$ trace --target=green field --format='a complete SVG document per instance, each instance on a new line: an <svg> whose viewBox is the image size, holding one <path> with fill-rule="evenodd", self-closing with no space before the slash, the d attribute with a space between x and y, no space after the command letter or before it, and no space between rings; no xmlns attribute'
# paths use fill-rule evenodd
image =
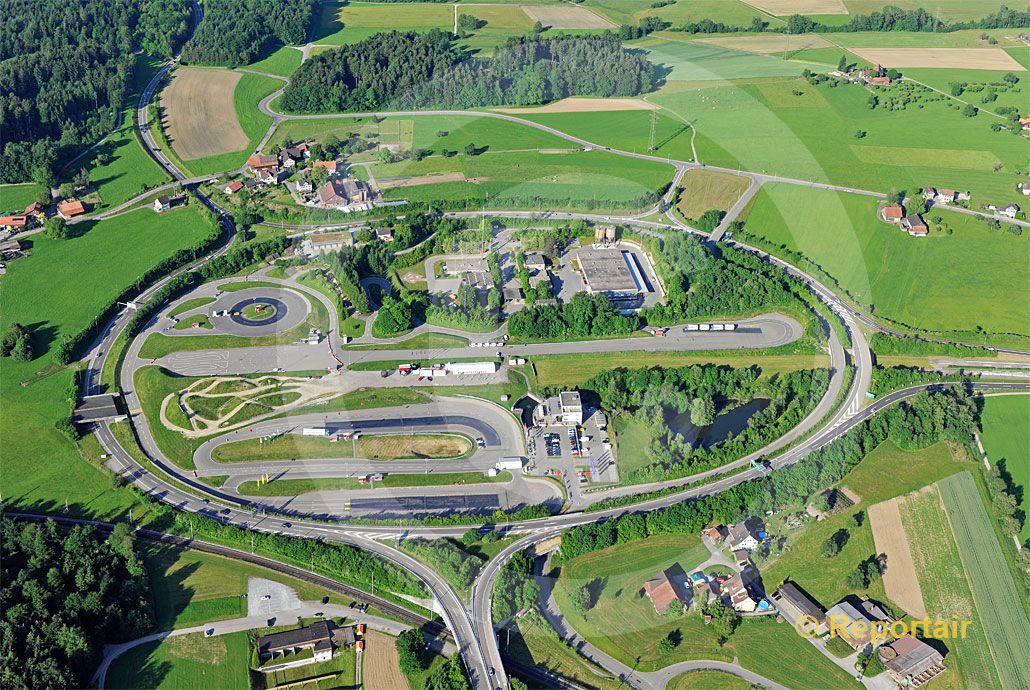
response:
<svg viewBox="0 0 1030 690"><path fill-rule="evenodd" d="M398 488L424 486L470 485L488 483L505 483L513 480L510 472L505 471L492 478L480 472L413 474L389 474L374 486L359 483L357 478L328 478L278 479L259 486L256 481L249 481L239 484L238 491L241 495L252 496L295 496L318 491L328 491L378 488Z"/></svg>
<svg viewBox="0 0 1030 690"><path fill-rule="evenodd" d="M284 46L275 50L263 58L248 65L247 69L288 77L299 67L302 61L302 53L298 48Z"/></svg>
<svg viewBox="0 0 1030 690"><path fill-rule="evenodd" d="M1026 514L1030 514L1030 424L1030 396L1015 396L985 397L982 415L983 434L981 439L989 459L995 466L1003 462L1005 471L1011 475L1013 484L1020 489L1022 494L1021 507ZM1020 537L1024 541L1030 538L1030 519L1025 519Z"/></svg>
<svg viewBox="0 0 1030 690"><path fill-rule="evenodd" d="M875 307L874 314L921 330L971 333L978 325L990 332L1030 335L1030 284L1025 279L1030 238L992 230L972 217L945 211L931 211L928 218L940 215L953 230L951 235L932 233L930 237L916 239L876 218L877 200L856 195L770 183L759 192L747 220L745 233L774 250L784 245L791 253L800 253L836 281L858 302Z"/></svg>
<svg viewBox="0 0 1030 690"><path fill-rule="evenodd" d="M312 43L324 45L343 45L357 42L375 33L397 29L427 31L438 28L450 30L453 26L453 10L450 5L429 3L386 3L382 4L368 3L355 4L330 1L322 3L319 22L313 34Z"/></svg>
<svg viewBox="0 0 1030 690"><path fill-rule="evenodd" d="M518 116L568 133L599 145L637 153L647 153L650 145L651 121L651 110L623 110L595 112L539 114L519 114ZM655 111L655 122L654 155L689 161L693 159L690 143L692 133L688 124L679 118L662 111Z"/></svg>
<svg viewBox="0 0 1030 690"><path fill-rule="evenodd" d="M911 32L901 31L879 32L844 32L823 35L829 40L840 47L938 47L961 48L985 48L1009 46L1018 46L1017 32L1007 29L969 29L950 32ZM982 33L994 37L998 42L997 46L993 46L981 38ZM921 2L924 7L930 3Z"/></svg>
<svg viewBox="0 0 1030 690"><path fill-rule="evenodd" d="M174 317L199 308L214 301L214 297L205 297L186 300L168 312L170 316Z"/></svg>
<svg viewBox="0 0 1030 690"><path fill-rule="evenodd" d="M722 82L728 80L773 77L792 77L800 75L805 68L817 69L817 65L798 61L785 61L777 57L733 50L717 46L690 42L668 34L669 38L650 37L633 43L633 47L645 50L650 61L671 71L666 78L668 83L660 90L658 95L668 92L673 93L682 89L675 82ZM697 113L673 108L680 116L693 121ZM746 117L746 113L736 114Z"/></svg>
<svg viewBox="0 0 1030 690"><path fill-rule="evenodd" d="M967 576L977 611L980 615L1002 687L1030 687L1030 669L1021 650L1030 636L1030 624L1003 554L994 534L991 518L985 509L974 480L967 471L941 480L938 485L962 564Z"/></svg>
<svg viewBox="0 0 1030 690"><path fill-rule="evenodd" d="M1020 81L1012 86L1002 79L1005 73L993 70L951 69L913 69L905 69L904 75L950 94L950 85L954 82L964 82L970 85L984 85L985 89L980 92L967 90L958 97L986 110L995 111L998 107L1007 106L1015 107L1021 111L1026 110L1029 101L1030 76L1025 72L1014 72ZM983 97L992 89L997 95L997 100L986 104L982 103Z"/></svg>
<svg viewBox="0 0 1030 690"><path fill-rule="evenodd" d="M173 690L192 690L196 688L218 688L222 690L250 690L248 667L250 651L247 631L207 638L201 633L172 637L138 646L126 652L112 663L106 679L106 688L159 688Z"/></svg>
<svg viewBox="0 0 1030 690"><path fill-rule="evenodd" d="M445 348L457 348L469 346L469 340L465 337L442 333L426 332L395 343L367 345L353 345L347 346L343 349L362 350L425 350Z"/></svg>
<svg viewBox="0 0 1030 690"><path fill-rule="evenodd" d="M622 690L626 687L622 682L611 676L601 667L584 658L560 639L549 624L532 616L518 618L517 629L512 631L510 638L506 635L500 636L501 649L505 654L510 655L525 664L546 668L549 672L571 680L583 688L602 690Z"/></svg>
<svg viewBox="0 0 1030 690"><path fill-rule="evenodd" d="M350 441L332 442L322 437L299 436L295 434L284 434L263 442L259 439L251 439L223 444L216 447L211 454L214 461L227 463L268 461L303 458L353 458L353 445Z"/></svg>
<svg viewBox="0 0 1030 690"><path fill-rule="evenodd" d="M749 83L728 83L686 90L664 89L650 99L691 121L698 130L696 145L702 163L849 186L886 193L893 187L914 191L924 186L947 187L972 191L972 205L1022 201L1014 186L1020 178L1014 172L1025 168L1029 147L1007 132L991 132L990 123L998 120L984 113L974 118L963 117L951 97L930 92L909 103L904 110L868 107L869 91L857 85L812 86L798 79ZM885 90L878 95L886 103L891 93ZM935 134L944 127L949 134L945 139ZM866 133L860 140L855 138L858 131ZM995 173L995 163L1003 167Z"/></svg>
<svg viewBox="0 0 1030 690"><path fill-rule="evenodd" d="M794 580L827 609L850 593L844 582L847 575L862 561L876 552L868 519L859 527L854 526L852 516L874 504L913 491L961 470L962 466L943 442L918 451L902 451L888 440L866 456L854 470L839 483L859 495L861 500L853 507L799 530L788 533L788 546L782 555L761 566L764 582L777 583L790 579ZM842 528L848 529L851 537L836 557L828 559L819 553L822 545L830 535ZM875 599L886 600L882 580L877 580L863 593ZM882 477L890 475L891 482L884 482Z"/></svg>
<svg viewBox="0 0 1030 690"><path fill-rule="evenodd" d="M26 184L10 184L0 185L0 212L7 214L19 214L29 205L36 200L39 194L40 188L31 182Z"/></svg>
<svg viewBox="0 0 1030 690"><path fill-rule="evenodd" d="M975 606L946 514L936 484L925 490L908 495L904 499L900 513L919 582L927 615L936 620L972 620L965 639L946 640L947 652L946 663L955 675L948 679L950 688L987 688L1000 687L997 673L986 638L989 633L984 627L982 619Z"/></svg>
<svg viewBox="0 0 1030 690"><path fill-rule="evenodd" d="M3 439L3 451L0 455L0 474L6 506L26 508L63 505L67 499L70 513L111 517L121 513L135 501L130 493L112 491L106 476L83 461L73 446L53 425L70 411L66 391L72 383L72 369L54 365L52 350L62 335L70 336L89 324L106 303L144 274L150 267L179 249L193 244L208 232L206 221L192 206L160 216L145 208L107 221L82 223L74 226L77 236L63 241L36 235L32 237L32 255L8 263L8 273L0 283L0 301L5 305L0 318L0 331L14 321L33 326L37 358L27 363L6 359L0 369L0 435ZM22 387L40 371L48 374ZM34 458L29 471L25 458Z"/></svg>
<svg viewBox="0 0 1030 690"><path fill-rule="evenodd" d="M745 680L731 674L718 671L692 671L673 678L666 687L666 690L750 690L753 686Z"/></svg>
<svg viewBox="0 0 1030 690"><path fill-rule="evenodd" d="M782 26L784 22L756 9L739 0L681 0L669 6L652 9L653 0L586 0L585 5L605 15L617 24L638 24L640 20L646 16L655 16L670 22L675 26L708 18L718 22L744 27L750 26L753 18L758 17L774 26Z"/></svg>
<svg viewBox="0 0 1030 690"><path fill-rule="evenodd" d="M997 11L1001 6L1018 7L1020 3L1014 3L1003 0L933 0L929 3L925 0L891 0L890 4L903 9L916 9L922 7L931 8L935 15L950 21L966 21L980 18ZM882 10L884 0L843 0L846 7L851 14L867 14Z"/></svg>
<svg viewBox="0 0 1030 690"><path fill-rule="evenodd" d="M696 220L705 212L712 209L729 211L750 186L751 181L745 177L706 169L692 169L687 171L681 179L680 186L684 188L677 208L686 218Z"/></svg>

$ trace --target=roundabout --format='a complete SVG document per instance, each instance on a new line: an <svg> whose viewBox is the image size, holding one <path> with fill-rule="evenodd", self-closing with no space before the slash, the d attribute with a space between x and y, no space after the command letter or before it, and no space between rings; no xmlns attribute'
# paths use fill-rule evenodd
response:
<svg viewBox="0 0 1030 690"><path fill-rule="evenodd" d="M288 309L282 301L274 298L252 298L238 303L230 309L230 317L235 323L246 326L254 326L267 325L278 322L286 316Z"/></svg>

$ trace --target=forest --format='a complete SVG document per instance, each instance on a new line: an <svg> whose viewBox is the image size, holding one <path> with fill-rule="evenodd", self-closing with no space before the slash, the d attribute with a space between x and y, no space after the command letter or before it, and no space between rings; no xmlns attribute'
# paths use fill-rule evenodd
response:
<svg viewBox="0 0 1030 690"><path fill-rule="evenodd" d="M694 501L684 501L669 507L643 514L630 513L620 518L576 527L563 533L559 560L565 561L585 553L621 543L659 534L676 533L696 533L713 522L731 524L742 517L789 505L802 507L812 494L838 483L869 453L888 438L904 449L924 448L942 440L969 443L979 424L979 406L976 396L960 388L921 393L912 400L889 408L852 429L830 444L809 454L790 467L782 468L761 479L743 482L728 490Z"/></svg>
<svg viewBox="0 0 1030 690"><path fill-rule="evenodd" d="M136 553L128 527L123 523L104 539L90 527L78 526L67 532L60 532L52 521L39 524L20 523L4 518L0 522L0 601L5 614L0 621L0 686L7 688L57 688L88 687L105 645L129 640L151 632L149 580L142 561Z"/></svg>
<svg viewBox="0 0 1030 690"><path fill-rule="evenodd" d="M132 83L137 50L162 58L170 57L189 32L190 5L187 0L1 0L0 13L4 18L4 31L0 33L0 127L4 142L0 165L0 183L32 181L47 187L53 182L57 159L101 138L114 128Z"/></svg>
<svg viewBox="0 0 1030 690"><path fill-rule="evenodd" d="M797 425L814 407L827 389L829 378L828 370L798 370L761 379L758 366L742 369L711 365L694 365L680 368L615 369L600 373L582 387L599 395L604 408L618 414L630 414L650 432L649 464L633 471L628 479L635 483L666 480L717 467L761 448ZM691 424L700 428L712 425L718 412L731 410L752 400L768 401L767 406L752 415L740 433L708 446L692 442L673 432L665 422L666 414L689 413Z"/></svg>
<svg viewBox="0 0 1030 690"><path fill-rule="evenodd" d="M300 44L305 42L315 4L314 0L205 0L203 20L193 36L184 47L182 55L183 62L220 65L235 67L251 63L276 44Z"/></svg>
<svg viewBox="0 0 1030 690"><path fill-rule="evenodd" d="M450 34L437 30L426 33L392 31L376 34L360 42L326 52L306 60L294 74L280 101L284 111L309 113L372 110L434 108L470 108L491 105L533 105L574 95L606 97L635 95L652 90L656 83L655 66L637 53L624 50L616 34L609 33L597 36L514 37L495 49L491 59L472 58L452 44Z"/></svg>
<svg viewBox="0 0 1030 690"><path fill-rule="evenodd" d="M514 338L526 340L561 340L618 335L626 337L639 327L640 319L635 315L621 315L607 297L581 292L576 294L566 303L551 305L535 305L512 314L508 321L508 333Z"/></svg>

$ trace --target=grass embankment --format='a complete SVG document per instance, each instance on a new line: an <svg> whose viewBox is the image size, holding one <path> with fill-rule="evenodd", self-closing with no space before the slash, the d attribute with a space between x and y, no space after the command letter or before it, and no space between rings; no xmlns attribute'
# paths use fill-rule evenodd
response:
<svg viewBox="0 0 1030 690"><path fill-rule="evenodd" d="M449 334L428 332L420 334L396 343L365 345L350 345L343 348L354 350L411 350L461 348L469 346L469 338Z"/></svg>
<svg viewBox="0 0 1030 690"><path fill-rule="evenodd" d="M802 258L804 268L813 268L837 281L859 304L875 306L875 315L914 328L949 334L974 342L983 342L984 335L973 332L976 325L985 329L990 342L1006 342L1004 334L1030 335L1030 320L1025 313L1013 312L1011 304L1030 302L1030 286L1023 280L1029 239L1001 231L992 231L975 218L945 211L931 211L928 218L940 215L952 230L951 235L932 232L929 238L916 238L876 219L877 201L856 195L775 184L764 186L757 196L744 232L772 248L786 247L789 259ZM811 209L811 213L794 214L796 208Z"/></svg>
<svg viewBox="0 0 1030 690"><path fill-rule="evenodd" d="M1011 476L1013 482L1021 491L1022 498L1021 507L1025 514L1030 515L1030 455L1026 452L1030 445L1030 396L993 396L985 398L982 416L983 435L981 439L990 462ZM1021 541L1030 540L1030 519L1026 519L1020 534Z"/></svg>
<svg viewBox="0 0 1030 690"><path fill-rule="evenodd" d="M581 687L602 690L621 690L625 687L622 682L608 674L603 668L580 656L576 650L563 642L546 622L538 622L532 617L527 616L519 619L517 630L512 632L510 639L503 634L500 641L502 651L525 664L546 669L550 672L572 681Z"/></svg>
<svg viewBox="0 0 1030 690"><path fill-rule="evenodd" d="M262 485L254 481L242 482L238 488L239 494L250 496L296 496L311 492L378 488L404 488L408 487L466 485L489 483L504 483L512 480L511 472L503 471L493 478L479 472L414 474L388 474L383 480L368 484L361 484L357 478L328 478L282 479L274 480Z"/></svg>
<svg viewBox="0 0 1030 690"><path fill-rule="evenodd" d="M376 460L389 460L407 458L430 458L437 459L463 457L469 454L473 447L471 441L464 436L447 434L377 435L364 436L354 441L344 441L332 442L326 438L285 434L266 441L251 439L229 443L216 447L211 456L216 461L229 463L302 459L351 458L356 456Z"/></svg>
<svg viewBox="0 0 1030 690"><path fill-rule="evenodd" d="M248 668L250 653L249 634L245 631L206 638L203 633L195 633L147 643L129 650L112 663L105 684L113 688L168 688L186 690L192 688L208 687L226 690L251 690Z"/></svg>

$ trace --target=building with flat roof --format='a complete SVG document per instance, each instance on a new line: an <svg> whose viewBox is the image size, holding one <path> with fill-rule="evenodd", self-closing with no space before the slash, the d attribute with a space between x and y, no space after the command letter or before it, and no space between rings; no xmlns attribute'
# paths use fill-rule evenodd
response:
<svg viewBox="0 0 1030 690"><path fill-rule="evenodd" d="M531 271L542 271L547 269L547 260L544 254L540 252L528 252L525 256L525 267Z"/></svg>
<svg viewBox="0 0 1030 690"><path fill-rule="evenodd" d="M486 259L481 257L457 257L447 259L444 264L444 272L450 275L460 275L472 271L488 271L488 265Z"/></svg>
<svg viewBox="0 0 1030 690"><path fill-rule="evenodd" d="M538 426L551 426L556 425L575 426L583 423L583 409L580 394L576 391L565 391L556 396L551 396L535 407L533 414L534 423Z"/></svg>
<svg viewBox="0 0 1030 690"><path fill-rule="evenodd" d="M626 297L637 296L650 291L634 255L630 252L617 249L581 249L577 255L588 292L603 294L610 297Z"/></svg>

